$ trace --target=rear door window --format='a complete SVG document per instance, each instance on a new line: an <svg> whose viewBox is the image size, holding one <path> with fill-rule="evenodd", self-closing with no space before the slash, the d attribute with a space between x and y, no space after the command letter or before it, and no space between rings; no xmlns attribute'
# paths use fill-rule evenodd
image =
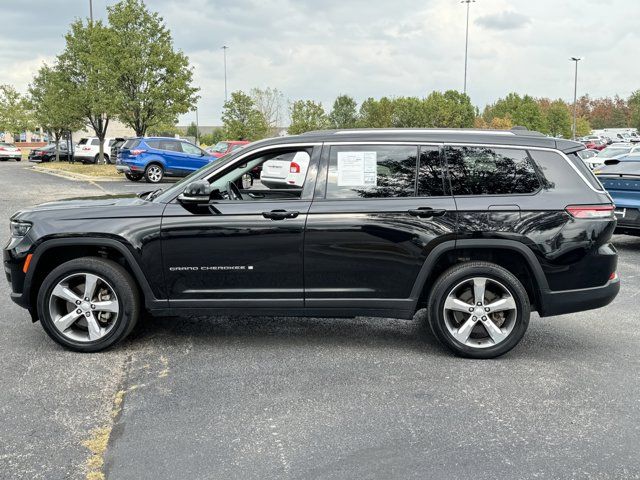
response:
<svg viewBox="0 0 640 480"><path fill-rule="evenodd" d="M449 146L444 149L450 176L452 192L455 195L497 195L530 194L538 191L541 187L540 180L526 150L494 148L482 146L461 147L453 147Z"/></svg>
<svg viewBox="0 0 640 480"><path fill-rule="evenodd" d="M445 196L445 184L446 178L444 165L440 153L440 148L437 146L421 146L420 151L418 177L418 196L424 197Z"/></svg>
<svg viewBox="0 0 640 480"><path fill-rule="evenodd" d="M418 146L385 145L332 146L330 152L326 199L379 198L410 197L415 195Z"/></svg>
<svg viewBox="0 0 640 480"><path fill-rule="evenodd" d="M100 140L96 138L92 139L90 144L94 146L99 146L100 144Z"/></svg>

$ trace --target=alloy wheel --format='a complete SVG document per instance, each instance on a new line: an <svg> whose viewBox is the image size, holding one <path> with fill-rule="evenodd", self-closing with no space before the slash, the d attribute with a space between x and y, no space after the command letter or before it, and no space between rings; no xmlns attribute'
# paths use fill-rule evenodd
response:
<svg viewBox="0 0 640 480"><path fill-rule="evenodd" d="M147 172L147 178L152 181L151 182L155 183L159 182L162 178L162 170L159 166L155 165L152 165L148 167Z"/></svg>
<svg viewBox="0 0 640 480"><path fill-rule="evenodd" d="M90 273L78 273L66 277L57 283L51 292L49 300L49 314L55 328L63 335L69 339L79 342L91 342L101 339L111 331L117 322L120 308L117 296L114 289L103 277Z"/></svg>
<svg viewBox="0 0 640 480"><path fill-rule="evenodd" d="M461 282L451 289L445 300L443 313L446 327L455 340L467 346L475 348L488 348L504 342L513 330L517 319L517 306L514 298L509 289L499 282L490 278L482 277L472 277Z"/></svg>

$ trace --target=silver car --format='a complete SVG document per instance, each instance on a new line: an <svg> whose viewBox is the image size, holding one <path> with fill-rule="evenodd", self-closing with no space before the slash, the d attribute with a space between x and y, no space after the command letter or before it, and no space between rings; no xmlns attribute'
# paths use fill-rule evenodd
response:
<svg viewBox="0 0 640 480"><path fill-rule="evenodd" d="M5 161L10 160L21 161L22 157L22 153L20 149L13 144L5 142L0 142L0 161Z"/></svg>

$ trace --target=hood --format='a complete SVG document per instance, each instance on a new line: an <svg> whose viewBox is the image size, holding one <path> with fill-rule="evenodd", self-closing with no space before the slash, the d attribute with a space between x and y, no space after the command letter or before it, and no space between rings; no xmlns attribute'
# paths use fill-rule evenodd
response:
<svg viewBox="0 0 640 480"><path fill-rule="evenodd" d="M109 196L102 196L74 198L56 201L39 204L27 210L30 211L40 211L64 209L91 208L111 207L118 206L124 207L147 204L148 202L135 195L113 195Z"/></svg>

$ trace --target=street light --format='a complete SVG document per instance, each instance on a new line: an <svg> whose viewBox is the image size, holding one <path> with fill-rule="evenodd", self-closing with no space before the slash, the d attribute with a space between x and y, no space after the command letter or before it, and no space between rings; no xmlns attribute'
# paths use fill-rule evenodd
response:
<svg viewBox="0 0 640 480"><path fill-rule="evenodd" d="M578 66L578 62L583 59L580 57L572 57L569 59L575 63L575 69L574 92L574 101L573 116L572 135L574 140L576 139L577 119L577 86Z"/></svg>
<svg viewBox="0 0 640 480"><path fill-rule="evenodd" d="M466 3L467 7L466 18L466 27L465 46L465 50L464 73L464 91L465 95L467 91L467 72L468 50L469 28L469 21L470 3L475 3L475 0L462 0L461 3Z"/></svg>
<svg viewBox="0 0 640 480"><path fill-rule="evenodd" d="M224 65L224 76L225 96L225 103L226 103L228 99L227 92L227 76L226 55L226 51L229 47L225 45L221 47L223 49Z"/></svg>

